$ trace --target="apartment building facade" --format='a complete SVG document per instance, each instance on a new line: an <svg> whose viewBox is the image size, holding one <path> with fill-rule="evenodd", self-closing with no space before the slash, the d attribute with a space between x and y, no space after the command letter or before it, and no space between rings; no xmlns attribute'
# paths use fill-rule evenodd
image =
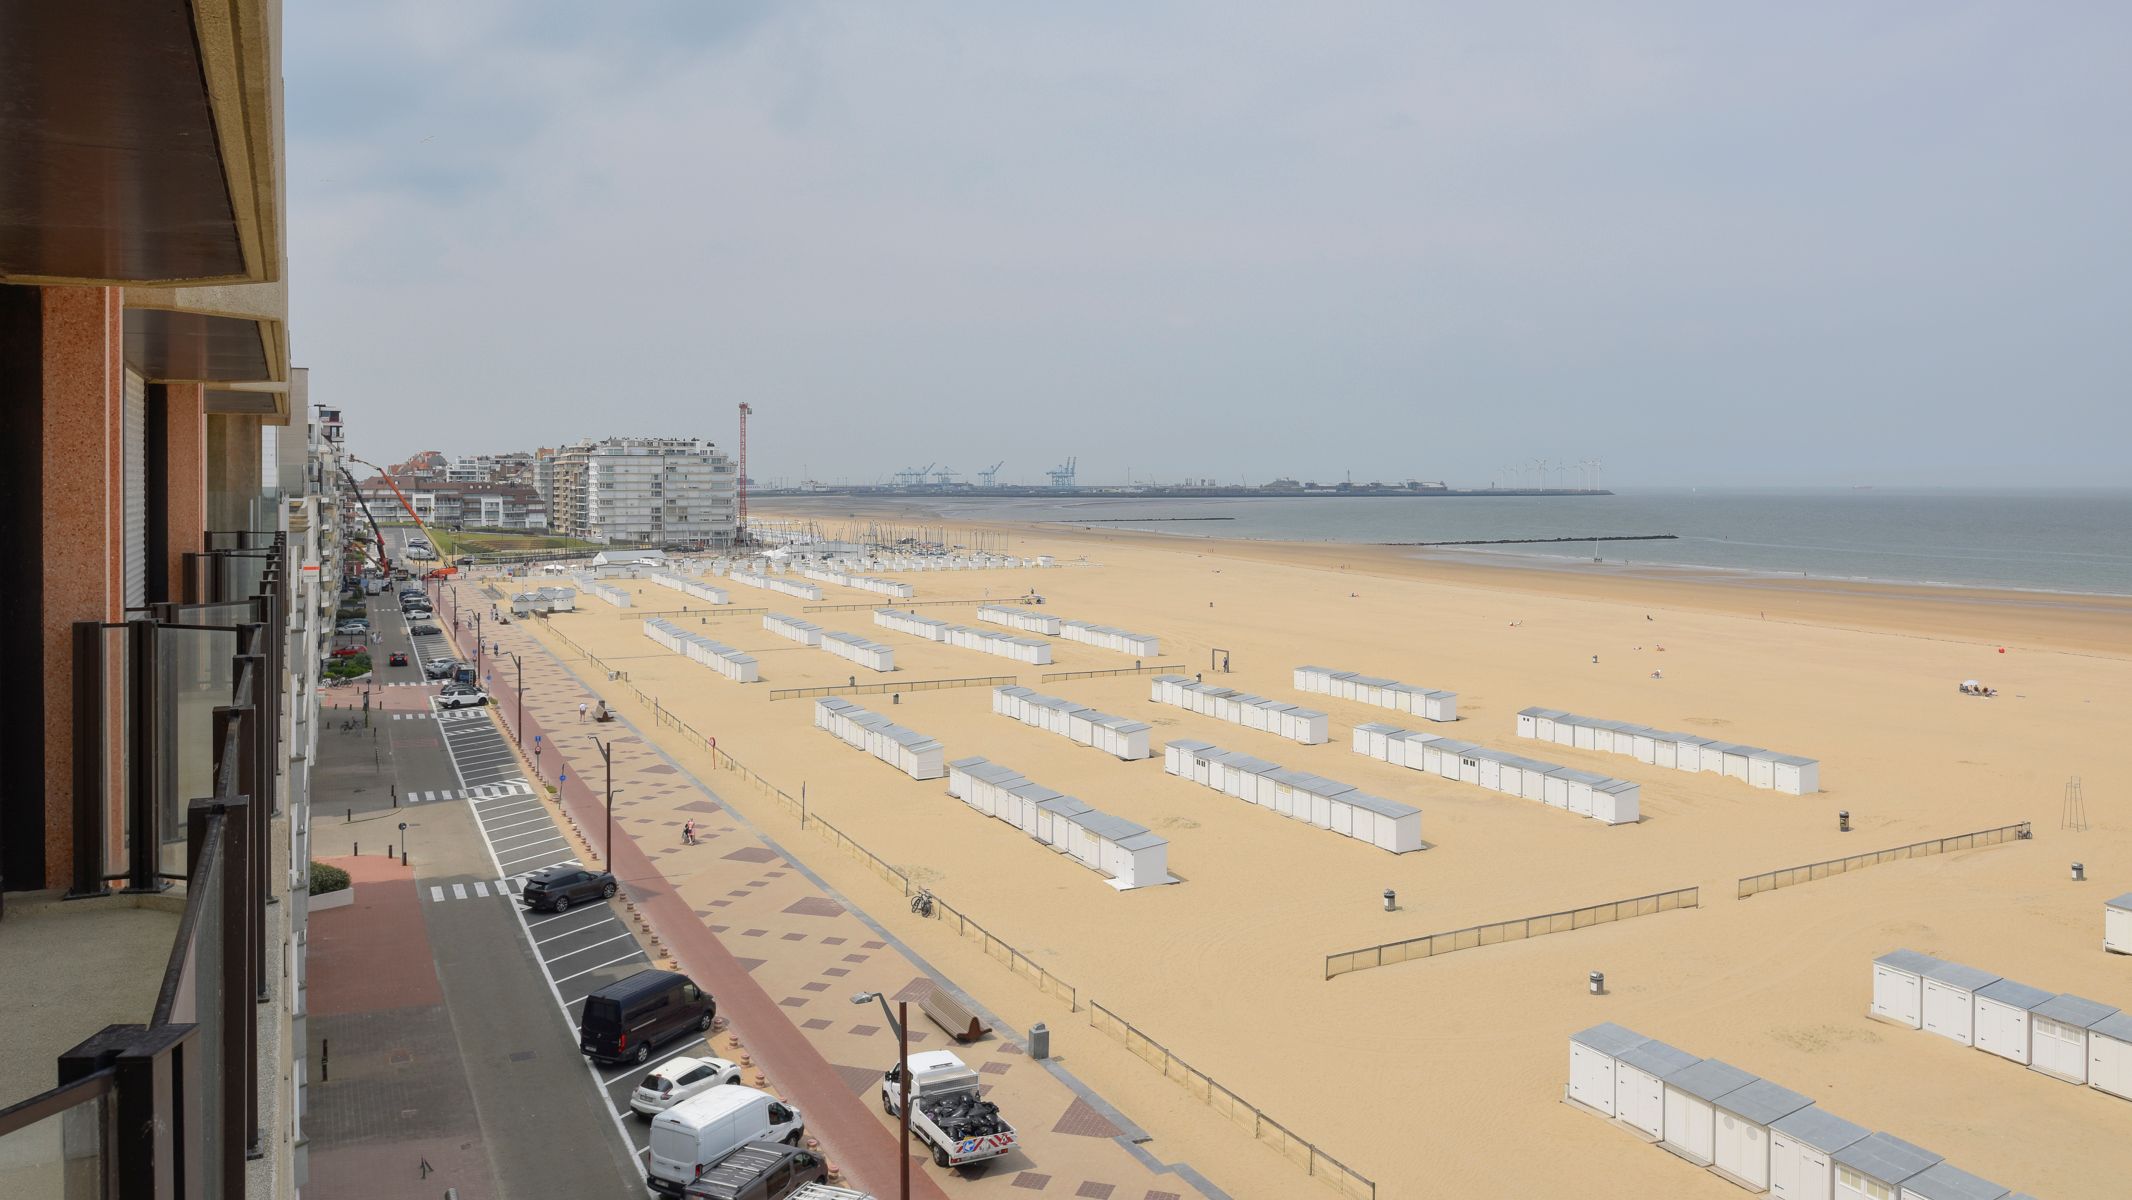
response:
<svg viewBox="0 0 2132 1200"><path fill-rule="evenodd" d="M0 802L0 984L11 998L8 1036L0 1041L0 1149L10 1194L156 1198L295 1197L306 1181L304 1090L309 769L316 747L318 674L340 576L337 422L311 421L304 374L288 358L278 0L152 5L10 4L0 40L0 506L0 555L31 568L0 596L0 659L19 731Z"/></svg>
<svg viewBox="0 0 2132 1200"><path fill-rule="evenodd" d="M734 542L737 475L731 458L709 441L691 438L608 438L582 441L558 449L548 461L550 526L559 532L597 543L722 548Z"/></svg>

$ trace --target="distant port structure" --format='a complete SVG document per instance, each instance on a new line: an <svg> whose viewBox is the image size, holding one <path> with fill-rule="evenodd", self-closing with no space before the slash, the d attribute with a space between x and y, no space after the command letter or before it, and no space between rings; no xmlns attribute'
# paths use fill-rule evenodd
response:
<svg viewBox="0 0 2132 1200"><path fill-rule="evenodd" d="M1499 478L1482 487L1453 487L1444 482L1408 479L1393 482L1344 479L1332 484L1283 476L1261 484L1232 483L1206 478L1169 482L1143 481L1103 484L1079 482L1077 457L1069 457L1044 471L1045 484L1010 484L997 481L1003 460L982 471L972 480L936 463L891 471L872 483L830 483L808 480L793 484L751 488L756 496L841 495L948 495L978 497L1126 496L1139 498L1324 497L1548 497L1609 496L1615 494L1599 485L1599 460L1564 461L1540 460L1503 467Z"/></svg>

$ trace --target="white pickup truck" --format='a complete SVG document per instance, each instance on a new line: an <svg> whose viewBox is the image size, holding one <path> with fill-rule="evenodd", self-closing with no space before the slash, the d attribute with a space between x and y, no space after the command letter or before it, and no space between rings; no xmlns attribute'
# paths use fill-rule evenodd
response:
<svg viewBox="0 0 2132 1200"><path fill-rule="evenodd" d="M944 1168L961 1168L1004 1155L1017 1146L1016 1131L999 1115L997 1107L981 1097L981 1077L950 1051L929 1051L910 1056L911 1129L932 1151L934 1164ZM898 1067L888 1069L880 1086L884 1111L897 1116L901 1083Z"/></svg>

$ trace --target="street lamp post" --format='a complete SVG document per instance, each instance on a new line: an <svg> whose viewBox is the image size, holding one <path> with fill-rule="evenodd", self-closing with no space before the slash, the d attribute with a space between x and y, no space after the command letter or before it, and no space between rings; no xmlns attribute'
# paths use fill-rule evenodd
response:
<svg viewBox="0 0 2132 1200"><path fill-rule="evenodd" d="M477 612L475 616L476 630L476 653L475 668L477 676L480 674L483 648L481 633L481 624L484 616Z"/></svg>
<svg viewBox="0 0 2132 1200"><path fill-rule="evenodd" d="M890 1013L885 996L879 992L860 992L851 996L851 1004L862 1006L869 1001L878 1001L891 1028L896 1032L899 1045L898 1076L898 1106L900 1130L899 1157L901 1169L899 1200L910 1200L910 1073L908 1055L907 1002L899 1000L896 1013Z"/></svg>
<svg viewBox="0 0 2132 1200"><path fill-rule="evenodd" d="M542 735L536 735L533 744L534 763L537 779L543 778L540 765L540 759L543 748L543 740Z"/></svg>
<svg viewBox="0 0 2132 1200"><path fill-rule="evenodd" d="M516 679L516 718L513 731L514 741L520 739L523 720L523 689L522 656L514 652L512 656L517 674Z"/></svg>
<svg viewBox="0 0 2132 1200"><path fill-rule="evenodd" d="M605 867L610 873L614 867L612 856L613 815L612 767L611 751L613 745L611 738L604 746L595 738L595 745L600 749L605 767L606 838Z"/></svg>

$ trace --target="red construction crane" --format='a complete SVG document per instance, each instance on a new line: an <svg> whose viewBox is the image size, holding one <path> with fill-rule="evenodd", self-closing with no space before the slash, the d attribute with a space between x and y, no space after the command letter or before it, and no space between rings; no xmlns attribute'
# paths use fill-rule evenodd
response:
<svg viewBox="0 0 2132 1200"><path fill-rule="evenodd" d="M741 402L738 407L739 417L738 465L735 543L744 544L747 539L748 497L748 419L753 409L749 403Z"/></svg>

